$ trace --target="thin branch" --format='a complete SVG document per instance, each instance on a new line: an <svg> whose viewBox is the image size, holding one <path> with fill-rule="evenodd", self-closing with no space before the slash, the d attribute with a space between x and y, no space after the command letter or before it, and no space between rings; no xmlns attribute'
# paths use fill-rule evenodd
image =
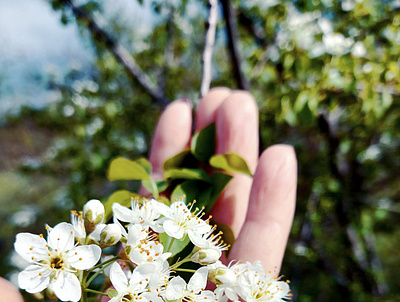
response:
<svg viewBox="0 0 400 302"><path fill-rule="evenodd" d="M224 17L226 25L226 30L228 38L228 46L231 58L233 71L235 79L237 83L239 89L248 90L249 86L242 72L241 67L241 62L237 44L237 28L235 20L232 6L230 0L220 0L223 8Z"/></svg>
<svg viewBox="0 0 400 302"><path fill-rule="evenodd" d="M205 42L205 46L203 54L202 61L203 68L201 85L200 92L200 98L206 95L209 91L210 85L212 78L212 56L215 40L216 29L217 23L217 14L218 0L210 0L209 2L210 6L209 10L208 27L206 34Z"/></svg>
<svg viewBox="0 0 400 302"><path fill-rule="evenodd" d="M143 71L131 55L128 50L118 43L104 30L99 26L92 16L91 16L82 8L74 4L73 0L64 0L64 3L70 7L76 19L85 22L94 39L103 42L106 47L123 66L130 76L139 83L142 88L154 99L159 106L165 107L168 101L164 96L162 92Z"/></svg>

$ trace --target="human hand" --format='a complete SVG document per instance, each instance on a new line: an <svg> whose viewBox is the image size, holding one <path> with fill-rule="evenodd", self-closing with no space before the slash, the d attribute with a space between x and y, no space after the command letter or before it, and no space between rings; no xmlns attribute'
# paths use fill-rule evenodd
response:
<svg viewBox="0 0 400 302"><path fill-rule="evenodd" d="M0 294L1 292L0 298L0 302L11 302L9 301L18 302L23 302L23 300L22 296L18 290L11 283L5 279L0 277Z"/></svg>
<svg viewBox="0 0 400 302"><path fill-rule="evenodd" d="M286 145L275 145L268 148L258 158L258 109L255 101L249 93L241 91L232 91L226 88L214 88L200 102L196 110L195 123L196 132L211 123L216 122L216 154L222 154L228 152L235 152L245 159L254 174L253 178L242 174L236 174L227 186L211 212L214 220L227 224L231 227L235 235L236 239L228 260L254 261L259 259L266 271L280 268L293 219L295 206L297 177L297 162L293 148ZM153 178L162 179L164 161L189 146L192 133L192 108L190 103L184 100L178 100L169 105L160 118L154 136L150 156L150 161L153 167Z"/></svg>

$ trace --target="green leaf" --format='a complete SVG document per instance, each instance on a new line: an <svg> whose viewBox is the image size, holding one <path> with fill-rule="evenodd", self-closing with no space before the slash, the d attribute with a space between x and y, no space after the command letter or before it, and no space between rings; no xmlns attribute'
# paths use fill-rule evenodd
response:
<svg viewBox="0 0 400 302"><path fill-rule="evenodd" d="M108 221L112 216L112 204L116 202L124 206L129 207L130 207L132 198L136 198L141 197L137 194L126 190L118 190L111 195L108 200L104 205L105 209L105 220L103 221Z"/></svg>
<svg viewBox="0 0 400 302"><path fill-rule="evenodd" d="M165 171L164 172L164 177L168 179L168 178L175 179L196 179L200 180L209 181L210 179L209 175L203 170L199 169L179 168L172 168Z"/></svg>
<svg viewBox="0 0 400 302"><path fill-rule="evenodd" d="M208 162L210 158L215 152L215 136L216 138L215 129L215 123L212 123L196 133L194 135L191 141L191 146L190 146L192 154L199 160L203 162Z"/></svg>
<svg viewBox="0 0 400 302"><path fill-rule="evenodd" d="M190 240L187 234L183 240L179 240L169 236L165 233L160 233L159 238L160 242L163 244L164 248L164 252L168 251L167 249L169 248L169 252L173 253L172 254L171 257L172 257L182 251L190 242ZM171 240L173 240L172 245L171 244Z"/></svg>
<svg viewBox="0 0 400 302"><path fill-rule="evenodd" d="M202 181L196 180L187 180L182 183L177 185L171 194L170 200L173 202L180 199L181 197L186 196L186 202L187 204L193 201L193 200L197 200L199 196L201 191L207 189L208 187L207 183Z"/></svg>
<svg viewBox="0 0 400 302"><path fill-rule="evenodd" d="M223 242L230 246L228 250L224 253L226 253L226 257L228 257L231 250L231 248L235 242L235 237L233 232L230 226L226 224L212 220L210 223L212 225L216 225L217 227L217 231L222 231L221 237L222 237Z"/></svg>
<svg viewBox="0 0 400 302"><path fill-rule="evenodd" d="M193 168L197 167L197 161L192 154L190 150L191 149L184 149L184 150L177 154L171 157L164 162L163 167L164 171L175 168L184 167L189 168Z"/></svg>
<svg viewBox="0 0 400 302"><path fill-rule="evenodd" d="M142 183L143 187L144 187L152 194L155 199L158 199L159 195L159 192L156 183L151 179L149 180L143 180Z"/></svg>
<svg viewBox="0 0 400 302"><path fill-rule="evenodd" d="M205 208L205 213L210 211L228 182L229 182L232 176L222 173L214 173L210 178L210 182L206 182L201 180L188 180L176 186L171 195L171 202L185 195L186 197L186 203L189 203L196 199L196 207L200 208L204 206Z"/></svg>
<svg viewBox="0 0 400 302"><path fill-rule="evenodd" d="M130 160L120 157L111 161L111 163L108 171L107 176L110 181L121 180L149 180L150 178L149 174L143 166L142 167L143 161L139 159L139 162Z"/></svg>
<svg viewBox="0 0 400 302"><path fill-rule="evenodd" d="M233 177L230 175L223 173L214 173L211 177L212 186L212 190L208 200L206 204L205 205L205 212L209 212L212 208L226 186Z"/></svg>
<svg viewBox="0 0 400 302"><path fill-rule="evenodd" d="M168 185L168 182L166 181L157 181L155 182L157 187L157 188L159 192L162 192L167 189Z"/></svg>
<svg viewBox="0 0 400 302"><path fill-rule="evenodd" d="M133 161L135 162L142 166L147 173L148 174L150 175L152 170L151 164L146 158L142 157L139 158Z"/></svg>
<svg viewBox="0 0 400 302"><path fill-rule="evenodd" d="M252 174L246 162L242 157L235 153L227 153L219 155L214 155L214 156L210 158L210 164L212 167L224 170L228 172L232 172L243 173L252 176Z"/></svg>

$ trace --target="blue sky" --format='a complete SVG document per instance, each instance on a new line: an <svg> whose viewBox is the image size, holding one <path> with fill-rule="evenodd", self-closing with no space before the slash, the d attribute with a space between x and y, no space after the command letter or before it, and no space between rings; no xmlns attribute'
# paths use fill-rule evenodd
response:
<svg viewBox="0 0 400 302"><path fill-rule="evenodd" d="M71 65L89 61L91 57L90 52L86 49L75 24L64 26L59 22L60 16L50 8L49 4L43 0L0 0L0 114L18 112L21 105L25 104L35 107L40 107L56 98L45 91L44 81L49 70L55 70L61 73L65 72ZM42 81L38 80L38 76L42 77Z"/></svg>
<svg viewBox="0 0 400 302"><path fill-rule="evenodd" d="M48 2L44 0L0 0L0 119L6 114L17 113L22 105L27 105L39 108L56 99L57 95L46 90L46 81L49 70L61 75L65 73L74 65L90 63L92 57L88 42L83 40L74 22L65 26L60 23L60 13L52 10ZM105 2L105 10L110 14L118 13L124 22L129 22L135 27L152 18L149 8L138 7L137 1L129 0L110 0Z"/></svg>

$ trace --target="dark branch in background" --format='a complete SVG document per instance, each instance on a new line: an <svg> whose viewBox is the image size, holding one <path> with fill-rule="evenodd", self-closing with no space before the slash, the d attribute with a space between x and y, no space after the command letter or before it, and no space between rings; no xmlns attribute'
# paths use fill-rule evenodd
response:
<svg viewBox="0 0 400 302"><path fill-rule="evenodd" d="M224 17L226 25L226 30L228 38L228 46L232 63L232 66L235 80L239 89L248 90L249 86L242 72L241 67L241 62L238 49L237 42L237 25L234 16L235 15L230 0L221 0L221 5L222 3Z"/></svg>
<svg viewBox="0 0 400 302"><path fill-rule="evenodd" d="M73 0L64 0L65 4L70 7L76 19L86 24L90 32L95 40L102 42L105 46L123 66L128 73L152 98L156 103L162 107L165 107L168 101L164 96L162 92L143 71L128 51L121 45L114 40L106 31L99 27L94 18L87 13L84 9L74 4Z"/></svg>
<svg viewBox="0 0 400 302"><path fill-rule="evenodd" d="M209 91L210 85L212 78L212 56L215 40L216 29L217 23L217 16L218 0L209 0L209 9L208 28L206 34L205 41L205 45L202 58L202 64L203 68L201 84L200 91L200 98L206 95Z"/></svg>
<svg viewBox="0 0 400 302"><path fill-rule="evenodd" d="M325 115L321 114L318 119L318 125L320 132L324 135L329 147L329 163L332 176L341 184L343 193L342 197L342 201L337 203L336 208L336 215L342 229L343 240L345 244L351 247L352 253L355 259L349 258L351 269L346 272L349 279L358 279L362 284L365 290L372 293L377 296L385 294L388 287L385 281L379 279L372 268L379 268L380 260L375 247L359 237L356 229L352 220L355 214L354 212L350 213L350 209L355 208L355 204L360 203L360 199L363 194L363 186L364 178L361 165L357 160L354 153L347 163L349 168L347 173L340 171L337 161L337 154L340 140L335 134L329 120Z"/></svg>

